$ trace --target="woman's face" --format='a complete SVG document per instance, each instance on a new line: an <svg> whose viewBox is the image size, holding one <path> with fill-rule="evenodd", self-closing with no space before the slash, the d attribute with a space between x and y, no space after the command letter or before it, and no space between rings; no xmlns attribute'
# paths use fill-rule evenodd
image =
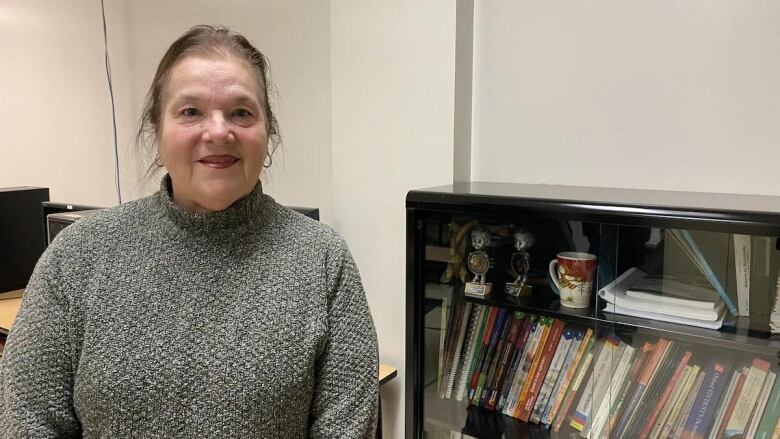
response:
<svg viewBox="0 0 780 439"><path fill-rule="evenodd" d="M209 58L190 56L179 61L172 69L163 91L161 126L159 137L160 156L171 177L174 201L185 209L196 212L216 211L223 210L252 191L257 182L262 169L267 147L267 131L257 81L250 66L243 62L230 58Z"/></svg>

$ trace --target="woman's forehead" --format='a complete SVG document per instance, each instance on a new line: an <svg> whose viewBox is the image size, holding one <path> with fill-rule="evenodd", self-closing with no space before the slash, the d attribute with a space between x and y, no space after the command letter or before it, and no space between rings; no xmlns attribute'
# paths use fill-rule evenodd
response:
<svg viewBox="0 0 780 439"><path fill-rule="evenodd" d="M183 59L175 64L166 83L166 97L170 99L195 99L207 97L212 97L216 94L228 94L237 99L257 101L260 95L258 82L253 70L247 63L230 57L211 58L190 56Z"/></svg>

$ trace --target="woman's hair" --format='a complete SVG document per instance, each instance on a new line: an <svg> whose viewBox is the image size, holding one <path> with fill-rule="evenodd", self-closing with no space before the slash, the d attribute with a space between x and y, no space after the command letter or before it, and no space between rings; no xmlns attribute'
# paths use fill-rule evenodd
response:
<svg viewBox="0 0 780 439"><path fill-rule="evenodd" d="M277 121L269 103L269 69L268 62L264 55L257 49L242 35L220 26L198 25L191 28L172 43L162 58L159 64L145 101L136 140L138 146L147 148L149 152L155 153L160 132L164 89L174 66L179 61L189 56L222 57L231 57L246 62L254 71L260 93L259 99L264 115L269 144L267 155L268 163L263 166L270 167L272 155L281 142ZM148 173L151 174L159 165L156 160L149 165Z"/></svg>

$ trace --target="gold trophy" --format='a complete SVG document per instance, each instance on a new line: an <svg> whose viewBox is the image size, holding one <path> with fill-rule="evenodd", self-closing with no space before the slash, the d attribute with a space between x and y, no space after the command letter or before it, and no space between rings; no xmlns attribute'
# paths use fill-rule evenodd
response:
<svg viewBox="0 0 780 439"><path fill-rule="evenodd" d="M527 284L528 273L530 269L530 256L527 250L536 243L534 235L529 232L521 230L514 234L516 252L511 255L510 266L515 278L514 282L505 284L505 293L509 295L517 297L530 295L532 290L532 286Z"/></svg>
<svg viewBox="0 0 780 439"><path fill-rule="evenodd" d="M490 267L490 259L485 249L491 241L490 233L486 228L478 227L472 231L471 235L472 245L475 250L469 254L467 262L468 268L474 275L472 281L466 283L464 293L471 296L484 297L490 293L492 285L491 283L486 283L486 274Z"/></svg>

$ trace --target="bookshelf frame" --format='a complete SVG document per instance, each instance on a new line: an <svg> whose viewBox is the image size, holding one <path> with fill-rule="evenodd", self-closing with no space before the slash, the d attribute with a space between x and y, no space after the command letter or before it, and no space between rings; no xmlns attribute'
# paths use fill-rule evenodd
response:
<svg viewBox="0 0 780 439"><path fill-rule="evenodd" d="M426 310L423 270L425 243L424 219L433 216L472 216L482 218L504 218L520 215L543 219L586 222L612 225L688 229L717 232L780 237L780 197L753 195L721 194L564 186L471 182L409 191L406 200L407 245L406 262L406 307L405 438L422 438L424 397L424 321ZM590 326L605 326L635 330L640 329L661 335L666 334L686 337L696 343L707 344L724 348L765 354L770 349L780 350L780 343L768 339L768 333L757 333L746 326L738 325L727 330L710 330L626 316L606 316L597 311L574 316L561 309L551 292L542 292L524 300L498 294L482 299L466 297L467 301L549 316ZM544 437L543 430L534 425L523 425L519 428L534 437ZM493 423L512 422L499 415L491 415ZM780 249L780 238L774 245ZM490 437L492 433L486 432L484 437ZM462 295L462 290L453 293Z"/></svg>

